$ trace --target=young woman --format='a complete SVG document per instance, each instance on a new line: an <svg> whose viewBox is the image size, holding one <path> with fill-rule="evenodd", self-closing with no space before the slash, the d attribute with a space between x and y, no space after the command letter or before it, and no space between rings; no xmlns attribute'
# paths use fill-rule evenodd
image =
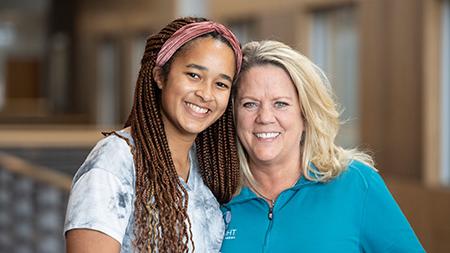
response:
<svg viewBox="0 0 450 253"><path fill-rule="evenodd" d="M242 57L239 44L235 36L223 25L200 18L182 18L174 21L148 39L137 83L133 108L124 129L113 133L99 142L75 175L67 211L65 228L68 252L192 252L216 252L220 250L224 227L219 205L230 200L239 183L239 168L231 104L229 98L234 78L239 72Z"/></svg>

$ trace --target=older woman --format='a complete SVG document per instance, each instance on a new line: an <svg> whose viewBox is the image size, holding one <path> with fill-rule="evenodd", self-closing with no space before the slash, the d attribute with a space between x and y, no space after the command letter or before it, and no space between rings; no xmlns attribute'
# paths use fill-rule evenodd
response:
<svg viewBox="0 0 450 253"><path fill-rule="evenodd" d="M244 60L234 96L234 102L237 130L240 143L241 168L244 176L243 186L239 194L223 207L224 217L227 228L221 252L425 252L413 231L373 165L371 157L354 149L347 150L334 143L339 127L338 112L326 77L310 60L284 44L274 41L250 42L243 48Z"/></svg>

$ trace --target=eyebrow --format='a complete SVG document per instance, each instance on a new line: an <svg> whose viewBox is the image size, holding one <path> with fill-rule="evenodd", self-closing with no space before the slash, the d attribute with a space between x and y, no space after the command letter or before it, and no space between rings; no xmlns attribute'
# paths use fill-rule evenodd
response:
<svg viewBox="0 0 450 253"><path fill-rule="evenodd" d="M191 68L197 69L203 71L208 71L208 68L207 67L195 64L190 64L186 65L186 67ZM221 78L228 80L230 82L232 82L232 78L229 76L225 74L222 73L218 75L222 77Z"/></svg>
<svg viewBox="0 0 450 253"><path fill-rule="evenodd" d="M255 97L251 96L247 96L243 97L237 97L238 101L241 101L247 99L255 101L259 101L259 99ZM281 99L285 99L289 101L290 102L294 101L292 97L284 96L279 96L281 97L276 97L272 98L272 101L275 101Z"/></svg>
<svg viewBox="0 0 450 253"><path fill-rule="evenodd" d="M281 97L276 97L272 99L274 100L283 99L292 100L293 98L289 96L279 96Z"/></svg>

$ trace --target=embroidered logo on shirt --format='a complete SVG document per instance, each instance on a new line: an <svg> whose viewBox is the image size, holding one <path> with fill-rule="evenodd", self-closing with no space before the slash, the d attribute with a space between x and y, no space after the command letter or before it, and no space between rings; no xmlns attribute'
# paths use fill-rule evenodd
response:
<svg viewBox="0 0 450 253"><path fill-rule="evenodd" d="M227 240L232 240L236 239L237 229L233 228L234 229L227 229L225 233L224 239Z"/></svg>
<svg viewBox="0 0 450 253"><path fill-rule="evenodd" d="M232 240L236 239L237 228L232 228L230 229L228 228L231 221L232 217L231 211L226 211L224 215L224 219L226 228L225 237L224 235L224 240Z"/></svg>
<svg viewBox="0 0 450 253"><path fill-rule="evenodd" d="M227 226L231 221L231 212L229 211L228 210L225 214L225 222Z"/></svg>

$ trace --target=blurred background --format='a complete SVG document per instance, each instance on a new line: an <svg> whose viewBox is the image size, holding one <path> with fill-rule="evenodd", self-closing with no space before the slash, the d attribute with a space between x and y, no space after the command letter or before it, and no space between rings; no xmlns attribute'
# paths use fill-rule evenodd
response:
<svg viewBox="0 0 450 253"><path fill-rule="evenodd" d="M302 52L324 69L330 80L343 110L342 117L344 122L338 142L347 147L355 146L371 151L376 160L378 169L428 252L450 252L450 0L246 0L90 0L0 0L0 252L64 252L62 229L71 179L93 145L102 137L100 131L120 128L131 108L133 92L146 37L177 17L187 15L204 16L226 24L237 34L242 43L253 40L270 39L280 40Z"/></svg>

